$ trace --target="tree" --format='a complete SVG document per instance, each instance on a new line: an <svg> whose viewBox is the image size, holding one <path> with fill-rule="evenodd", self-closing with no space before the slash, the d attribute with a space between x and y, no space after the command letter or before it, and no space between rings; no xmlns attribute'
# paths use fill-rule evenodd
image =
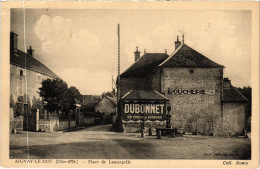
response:
<svg viewBox="0 0 260 169"><path fill-rule="evenodd" d="M47 102L46 106L45 106L48 111L52 112L58 110L63 110L64 104L65 102L66 104L66 97L68 89L68 87L67 83L60 79L47 79L42 81L42 87L38 89L41 91L39 93L40 95L43 99L43 101Z"/></svg>
<svg viewBox="0 0 260 169"><path fill-rule="evenodd" d="M82 100L82 96L77 88L73 86L71 86L67 91L66 96L67 100L66 98L66 103L64 103L64 110L68 112L68 111L73 109L74 108L75 100L75 99L81 102L82 102L83 98Z"/></svg>
<svg viewBox="0 0 260 169"><path fill-rule="evenodd" d="M82 96L79 91L76 87L72 86L69 89L67 83L59 79L47 79L43 81L42 82L42 87L38 89L40 90L39 95L43 98L43 101L47 102L46 106L45 107L47 110L51 112L60 110L65 112L66 113L70 112L68 111L74 109L75 100L82 102Z"/></svg>

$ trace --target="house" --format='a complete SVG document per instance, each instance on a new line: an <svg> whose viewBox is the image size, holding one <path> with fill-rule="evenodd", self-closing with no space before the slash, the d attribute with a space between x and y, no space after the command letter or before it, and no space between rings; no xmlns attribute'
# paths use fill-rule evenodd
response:
<svg viewBox="0 0 260 169"><path fill-rule="evenodd" d="M82 105L89 105L87 104L93 102L97 102L101 99L101 95L82 95Z"/></svg>
<svg viewBox="0 0 260 169"><path fill-rule="evenodd" d="M103 95L102 99L95 105L95 112L97 113L101 113L102 115L102 122L100 123L105 124L112 123L113 114L114 116L116 113L117 108L116 104L117 106L117 101L115 97L111 97L106 95Z"/></svg>
<svg viewBox="0 0 260 169"><path fill-rule="evenodd" d="M34 51L31 46L26 53L18 49L18 35L12 31L10 34L10 113L11 125L10 123L11 128L23 128L23 116L26 114L30 114L31 109L42 109L42 100L39 95L39 89L41 85L42 80L49 78L54 79L60 78L42 63L35 58Z"/></svg>
<svg viewBox="0 0 260 169"><path fill-rule="evenodd" d="M18 36L15 32L11 32L10 37L10 104L14 107L14 111L13 116L16 117L22 115L31 108L37 108L42 105L40 104L41 100L38 92L41 85L42 80L44 80L48 78L53 79L60 78L42 63L36 59L34 55L34 51L31 46L26 53L18 49Z"/></svg>
<svg viewBox="0 0 260 169"><path fill-rule="evenodd" d="M248 100L237 90L230 84L230 88L226 83L227 79L223 78L223 66L211 60L184 43L184 37L180 43L178 36L175 45L175 49L173 53L169 55L165 53L145 53L141 58L138 49L134 52L135 62L120 75L120 100L131 91L155 91L166 97L169 101L167 104L169 109L170 119L173 128L183 128L186 133L200 133L210 135L239 135L243 134L246 122L245 117L245 111ZM124 115L126 110L120 105L120 111L117 115L119 123L118 127L132 130L133 126L140 127L133 119L121 120ZM129 118L141 116L141 113L133 113ZM142 110L139 106L135 108Z"/></svg>

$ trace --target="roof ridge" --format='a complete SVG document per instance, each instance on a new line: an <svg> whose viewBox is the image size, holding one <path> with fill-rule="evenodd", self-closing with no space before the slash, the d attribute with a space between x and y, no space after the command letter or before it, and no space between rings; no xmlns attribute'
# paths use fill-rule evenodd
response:
<svg viewBox="0 0 260 169"><path fill-rule="evenodd" d="M194 51L198 53L210 61L220 66L224 67L225 66L221 65L210 59L203 54L201 53L203 52L200 52L196 50L195 50L189 46L185 44L185 45Z"/></svg>
<svg viewBox="0 0 260 169"><path fill-rule="evenodd" d="M179 50L184 44L181 44L177 49L173 51L173 53L160 64L157 66L161 66L173 57Z"/></svg>
<svg viewBox="0 0 260 169"><path fill-rule="evenodd" d="M124 71L119 75L123 77L130 75L128 74L131 74L131 72L137 75L138 77L138 75L142 76L146 76L152 72L158 65L160 63L167 58L168 58L169 55L165 53L146 53L132 64ZM143 68L146 67L145 69ZM150 67L147 67L148 66Z"/></svg>
<svg viewBox="0 0 260 169"><path fill-rule="evenodd" d="M150 53L146 53L143 55L148 54L164 54L169 55L166 53L152 53L148 52Z"/></svg>
<svg viewBox="0 0 260 169"><path fill-rule="evenodd" d="M113 102L111 103L115 104L117 103L112 100L113 98L109 96L105 95L103 95L111 101L109 102Z"/></svg>
<svg viewBox="0 0 260 169"><path fill-rule="evenodd" d="M166 98L165 99L169 100L167 97L155 90L154 91L162 97Z"/></svg>
<svg viewBox="0 0 260 169"><path fill-rule="evenodd" d="M48 75L48 73L43 72L45 71L40 71L35 69L29 65L26 64L26 66L24 66L20 64L13 62L12 61L11 57L14 57L12 56L10 56L10 64L17 65L15 66L24 67L22 68L37 72L43 74L47 76L50 76L54 78L61 78L56 74L43 63L34 57L25 52L21 50L17 49L18 53L18 56L14 56L16 57L27 57L26 59L24 58L26 60L28 60L28 58L32 59L35 63L36 62L52 73L52 74L56 76L57 77L54 77L50 75ZM23 56L19 56L20 53Z"/></svg>
<svg viewBox="0 0 260 169"><path fill-rule="evenodd" d="M181 56L181 54L185 55L182 57L187 61L186 66L191 67L220 67L224 68L224 66L217 63L207 57L196 50L187 45L188 44L183 43L163 62L158 66L163 66L165 63L166 65L171 63L176 66L178 66L178 58L180 58L181 57L177 57L180 53ZM197 57L191 57L191 59L189 55L188 54L186 58L186 56L185 51L189 51L195 55ZM194 62L195 66L193 65L189 65L188 62L189 61ZM173 58L172 62L170 59L172 59ZM185 66L185 64L181 65L184 66ZM176 57L174 57L175 55Z"/></svg>
<svg viewBox="0 0 260 169"><path fill-rule="evenodd" d="M123 99L133 91L131 90L125 94L121 99Z"/></svg>
<svg viewBox="0 0 260 169"><path fill-rule="evenodd" d="M231 85L231 87L237 91L242 97L248 101L249 101L243 94L238 91L240 90L235 89L237 88Z"/></svg>
<svg viewBox="0 0 260 169"><path fill-rule="evenodd" d="M144 55L143 55L140 57L132 64L124 71L122 73L121 72L119 76L124 73L128 71L131 67L141 59Z"/></svg>

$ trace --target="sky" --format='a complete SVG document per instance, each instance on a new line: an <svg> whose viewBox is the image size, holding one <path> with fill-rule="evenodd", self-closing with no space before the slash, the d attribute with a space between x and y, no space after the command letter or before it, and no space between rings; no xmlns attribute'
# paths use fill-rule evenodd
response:
<svg viewBox="0 0 260 169"><path fill-rule="evenodd" d="M186 44L215 62L225 66L224 73L224 77L228 77L231 81L232 85L238 87L251 86L251 11L217 11L195 10L144 9L134 10L90 9L86 10L60 9L27 9L24 11L21 9L11 9L11 30L18 34L18 48L24 52L30 45L35 51L35 58L43 63L71 86L77 87L82 94L100 94L105 91L112 91L112 75L116 80L117 72L117 24L120 23L121 67L121 73L134 63L134 53L137 45L143 56L144 49L149 53L164 53L166 48L169 55L175 50L174 43L178 34L181 38L181 32L185 31L185 44Z"/></svg>

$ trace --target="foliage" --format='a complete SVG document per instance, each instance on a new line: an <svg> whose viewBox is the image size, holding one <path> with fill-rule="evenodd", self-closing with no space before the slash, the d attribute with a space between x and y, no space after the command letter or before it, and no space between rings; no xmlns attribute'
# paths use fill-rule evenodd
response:
<svg viewBox="0 0 260 169"><path fill-rule="evenodd" d="M63 81L59 79L47 79L42 81L42 87L39 88L40 92L39 93L42 98L43 98L43 101L47 102L46 107L46 109L52 112L56 110L61 110L63 109L63 105L66 100L66 93L68 89L68 85Z"/></svg>
<svg viewBox="0 0 260 169"><path fill-rule="evenodd" d="M68 88L66 95L67 100L66 101L64 105L64 110L67 111L72 110L74 105L76 102L77 101L81 102L83 101L82 96L77 88L73 86L69 87L71 88Z"/></svg>
<svg viewBox="0 0 260 169"><path fill-rule="evenodd" d="M45 105L46 109L52 112L58 110L62 110L66 112L67 112L72 109L72 107L75 103L75 99L80 101L81 102L82 101L80 92L79 92L77 88L72 86L69 89L67 83L60 79L47 79L42 81L42 87L38 89L41 91L39 92L40 96L44 99L42 100L48 103Z"/></svg>
<svg viewBox="0 0 260 169"><path fill-rule="evenodd" d="M116 93L114 88L112 91L104 92L103 91L102 96L106 95L107 96L112 97L116 96Z"/></svg>

